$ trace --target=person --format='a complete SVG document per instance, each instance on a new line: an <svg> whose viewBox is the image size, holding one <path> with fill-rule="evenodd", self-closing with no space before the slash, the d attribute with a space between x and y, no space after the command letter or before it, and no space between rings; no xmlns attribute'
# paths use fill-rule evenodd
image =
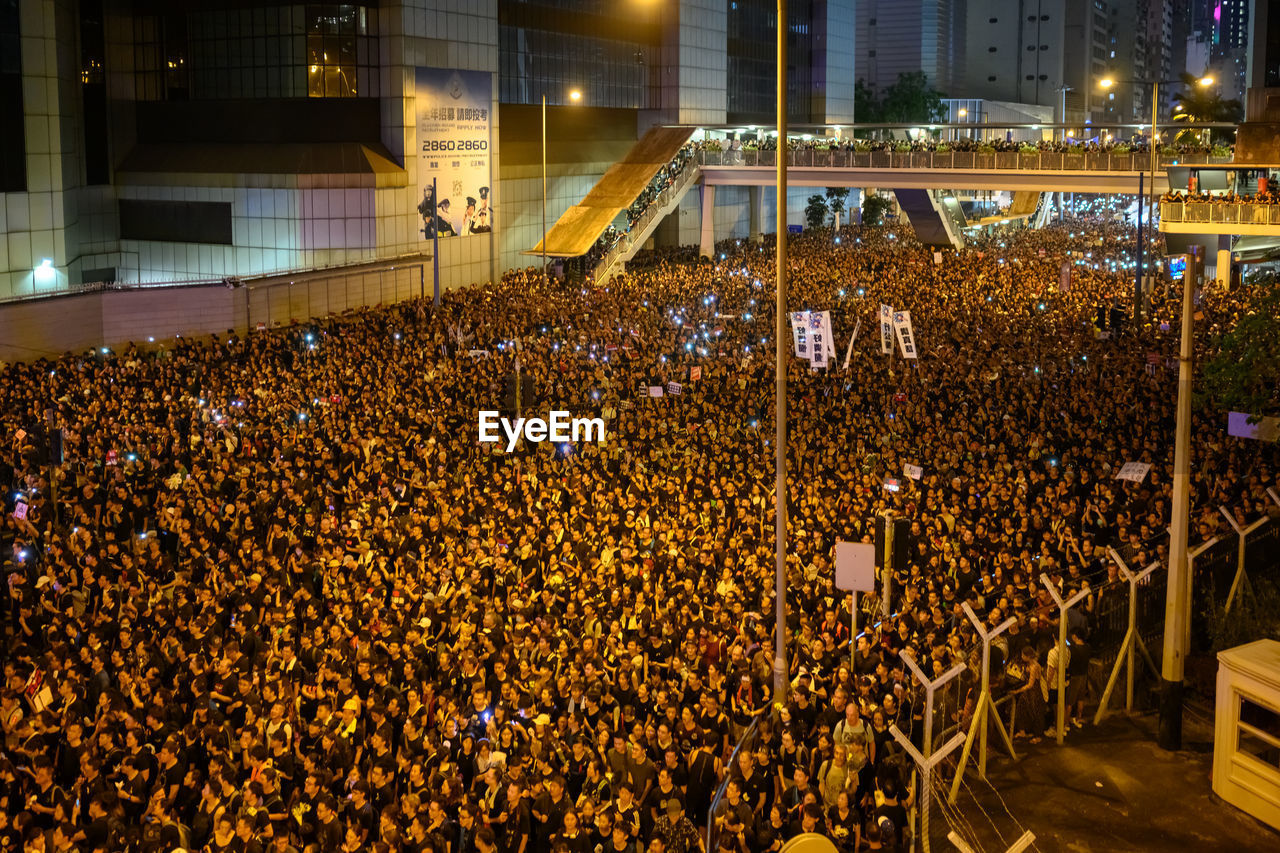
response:
<svg viewBox="0 0 1280 853"><path fill-rule="evenodd" d="M888 780L877 791L877 804L873 812L873 818L881 836L881 841L887 849L898 849L905 847L908 824L906 808L900 803L898 784L896 780Z"/></svg>
<svg viewBox="0 0 1280 853"><path fill-rule="evenodd" d="M1027 737L1030 725L1030 743L1040 743L1040 736L1036 727L1042 724L1045 712L1045 687L1043 681L1043 669L1038 660L1035 648L1029 645L1022 648L1020 656L1020 667L1021 685L1012 692L1015 698L1015 737Z"/></svg>
<svg viewBox="0 0 1280 853"><path fill-rule="evenodd" d="M671 799L667 803L664 813L655 824L653 834L662 840L664 850L673 853L687 853L692 850L701 853L705 850L702 837L692 823L684 814L682 805L678 799Z"/></svg>
<svg viewBox="0 0 1280 853"><path fill-rule="evenodd" d="M692 821L703 824L736 741L730 714L746 674L756 709L771 703L772 623L756 609L773 591L776 569L768 528L773 456L766 439L774 375L758 350L768 314L769 247L728 240L709 263L688 247L643 252L604 287L546 282L536 269L517 269L430 301L413 298L270 330L84 352L0 366L0 555L5 563L1 713L7 760L0 760L0 803L21 828L58 827L62 839L118 827L129 843L191 828L193 845L215 835L217 815L257 811L253 831L313 850L359 845L442 851L467 842L460 828L470 801L502 850L547 843L528 815L561 775L588 834L599 818L612 842L614 787L665 767ZM831 307L836 330L876 321L879 304L912 305L921 371L889 370L874 341L859 336L850 357L857 384L836 369L796 374L789 403L795 469L806 473L790 507L795 555L787 564L789 630L796 636L795 698L759 720L729 774L768 780L758 817L739 792L749 849L779 803L786 824L812 803L829 812L818 774L845 738L851 703L875 746L843 745L853 807L902 771L886 736L890 723L922 743L926 701L902 661L909 655L932 675L975 660L962 602L995 624L1020 619L998 642L1016 668L1025 649L1048 649L1040 573L1092 590L1083 606L1108 608L1128 590L1097 555L1117 546L1135 566L1166 558L1172 483L1167 389L1137 353L1164 351L1179 305L1155 293L1150 322L1131 326L1127 346L1089 335L1091 309L1127 292L1132 280L1105 264L1132 245L1132 228L1109 218L1120 198L1041 230L976 234L942 264L902 226L841 230L842 248L817 234L791 241L796 304ZM907 557L871 600L891 616L865 638L867 674L838 649L843 598L831 582L834 542L874 539L876 514L890 508L908 521ZM1280 482L1276 447L1263 442L1206 441L1192 481L1195 542L1224 533L1218 503L1255 517ZM477 443L474 402L502 392L518 344L529 406L608 414L608 440L557 445ZM1208 288L1196 344L1206 350L1245 304L1239 292ZM66 435L64 465L49 469L43 410L51 406ZM1153 460L1142 484L1115 480L1118 458ZM660 773L641 809L641 841L650 841L654 790L672 799ZM1043 722L1043 699L1017 694L1016 719ZM993 665L996 698L1028 682ZM633 394L670 381L685 390L660 400ZM922 466L923 476L881 488L907 464ZM40 680L52 686L43 710L25 696ZM1075 263L1070 291L1056 291L1064 259ZM939 716L963 725L965 705L948 703ZM352 803L365 839L345 838Z"/></svg>
<svg viewBox="0 0 1280 853"><path fill-rule="evenodd" d="M1071 629L1070 640L1070 654L1068 658L1067 669L1068 682L1066 699L1070 723L1080 729L1084 723L1084 710L1089 678L1090 665L1092 658L1092 648L1084 637L1082 629L1076 628Z"/></svg>

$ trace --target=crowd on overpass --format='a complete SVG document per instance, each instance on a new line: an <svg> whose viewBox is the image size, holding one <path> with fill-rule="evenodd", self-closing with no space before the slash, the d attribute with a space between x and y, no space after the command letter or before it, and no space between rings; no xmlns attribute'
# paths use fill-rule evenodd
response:
<svg viewBox="0 0 1280 853"><path fill-rule="evenodd" d="M0 689L0 848L31 851L393 851L397 853L689 853L721 780L731 780L715 818L717 853L767 853L802 830L827 833L842 853L900 848L912 794L891 723L921 744L926 704L899 657L906 652L933 674L964 663L961 689L938 709L933 732L968 722L978 681L973 632L958 609L966 601L990 624L1018 617L999 647L998 690L1013 694L1015 729L1032 742L1044 734L1054 667L1066 667L1075 722L1086 694L1093 614L1116 590L1108 545L1136 565L1167 556L1160 532L1169 524L1175 383L1147 371L1145 352L1174 353L1177 336L1160 330L1177 310L1157 297L1151 324L1103 335L1092 320L1128 288L1127 276L1080 263L1060 290L1064 259L1122 254L1132 235L1119 225L1077 220L935 255L898 228L818 232L791 242L790 305L833 312L840 356L856 328L849 369L790 366L788 697L770 714L773 648L772 248L727 242L714 262L686 250L649 256L607 288L548 285L531 269L429 301L370 308L265 332L69 355L0 369L4 679ZM1236 441L1198 418L1192 488L1196 536L1216 530L1220 502L1255 510L1279 473L1274 445ZM863 596L859 625L875 625L884 603L893 615L849 648L849 600L832 586L833 543L870 539L876 513L889 508L910 519L909 552L888 593ZM478 409L505 409L519 339L525 416L559 408L604 419L608 438L597 445L479 443ZM1052 652L1056 616L1039 574L1066 592L1090 588L1067 661ZM876 324L880 302L912 312L920 359L881 356ZM1209 288L1201 303L1206 331L1238 311L1237 294ZM66 461L53 469L44 409L54 409ZM726 767L731 745L757 719L757 746ZM1141 484L1114 480L1118 467L1135 459L1153 465Z"/></svg>
<svg viewBox="0 0 1280 853"><path fill-rule="evenodd" d="M1165 193L1161 198L1161 202L1180 203L1248 204L1265 204L1269 205L1280 204L1280 192L1277 192L1274 182L1266 182L1254 193L1240 193L1229 191L1217 193L1200 191L1192 192L1176 190Z"/></svg>
<svg viewBox="0 0 1280 853"><path fill-rule="evenodd" d="M1128 138L1054 139L1050 140L1022 141L1003 138L961 139L934 138L896 139L831 138L825 137L800 138L792 137L788 140L788 150L816 150L850 152L932 152L963 151L987 153L994 152L1040 152L1096 154L1115 153L1138 153L1150 151L1149 140L1139 134ZM777 136L768 136L758 140L708 140L691 142L689 147L695 150L730 152L757 150L778 150ZM1160 152L1182 155L1221 152L1228 156L1231 150L1222 146L1211 146L1195 142L1161 144Z"/></svg>

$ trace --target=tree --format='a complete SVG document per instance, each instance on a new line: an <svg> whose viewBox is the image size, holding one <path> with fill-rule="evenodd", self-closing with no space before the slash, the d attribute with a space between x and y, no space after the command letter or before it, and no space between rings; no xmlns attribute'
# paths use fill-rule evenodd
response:
<svg viewBox="0 0 1280 853"><path fill-rule="evenodd" d="M879 115L875 120L890 123L927 123L942 120L947 114L941 94L930 86L926 75L922 71L900 73L897 81L886 89L879 103Z"/></svg>
<svg viewBox="0 0 1280 853"><path fill-rule="evenodd" d="M1233 327L1214 342L1215 354L1204 363L1204 384L1200 400L1224 409L1244 412L1260 417L1280 414L1280 289L1274 281L1259 285Z"/></svg>
<svg viewBox="0 0 1280 853"><path fill-rule="evenodd" d="M834 225L837 218L845 219L847 211L847 201L850 191L848 187L829 187L825 189L828 208Z"/></svg>
<svg viewBox="0 0 1280 853"><path fill-rule="evenodd" d="M1243 116L1242 104L1236 99L1224 99L1215 87L1198 85L1196 76L1184 72L1181 76L1182 89L1175 98L1172 117L1175 122L1195 123L1200 122L1239 122ZM1234 139L1234 131L1213 128L1210 132L1211 142L1231 143ZM1192 141L1188 137L1194 138L1198 131L1186 130L1178 134L1179 141Z"/></svg>
<svg viewBox="0 0 1280 853"><path fill-rule="evenodd" d="M808 227L813 228L820 228L824 225L828 212L827 200L821 195L814 194L808 198L805 213Z"/></svg>
<svg viewBox="0 0 1280 853"><path fill-rule="evenodd" d="M862 80L858 79L855 84L855 109L854 118L859 123L865 123L876 122L880 120L880 104L873 89ZM860 134L866 131L859 131Z"/></svg>
<svg viewBox="0 0 1280 853"><path fill-rule="evenodd" d="M862 224L866 226L880 226L883 222L884 216L893 204L885 197L878 195L871 195L865 198L862 208Z"/></svg>

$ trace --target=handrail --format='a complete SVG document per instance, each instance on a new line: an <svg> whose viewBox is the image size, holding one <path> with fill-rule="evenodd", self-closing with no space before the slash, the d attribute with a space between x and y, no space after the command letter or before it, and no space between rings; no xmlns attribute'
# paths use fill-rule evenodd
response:
<svg viewBox="0 0 1280 853"><path fill-rule="evenodd" d="M758 715L744 732L732 752L726 765L725 777L718 786L709 806L707 815L706 850L715 851L718 838L716 832L715 812L725 794L727 786L733 775L733 769L736 765L737 758L743 747L749 743L753 744L758 734L759 722L763 715Z"/></svg>
<svg viewBox="0 0 1280 853"><path fill-rule="evenodd" d="M1221 201L1195 201L1191 202L1161 201L1160 214L1162 222L1199 224L1206 223L1240 225L1257 225L1280 226L1280 204L1274 204L1225 200Z"/></svg>
<svg viewBox="0 0 1280 853"><path fill-rule="evenodd" d="M633 235L642 234L664 208L678 198L685 188L697 176L698 164L690 157L674 180L656 196L651 201L641 214L620 237L592 270L593 281L602 282L607 278L613 266L633 248Z"/></svg>
<svg viewBox="0 0 1280 853"><path fill-rule="evenodd" d="M1150 152L1032 151L911 151L816 149L795 149L787 152L788 166L807 168L950 169L1044 171L1078 171L1139 172L1149 170L1151 163ZM696 151L694 159L700 166L716 168L755 168L776 166L776 150L743 149L734 151ZM1204 151L1158 155L1157 169L1178 165L1230 164L1234 157L1215 155Z"/></svg>

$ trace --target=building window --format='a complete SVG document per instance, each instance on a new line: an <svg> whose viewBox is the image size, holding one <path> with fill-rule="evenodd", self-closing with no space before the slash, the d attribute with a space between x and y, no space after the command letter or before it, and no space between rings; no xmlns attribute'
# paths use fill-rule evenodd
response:
<svg viewBox="0 0 1280 853"><path fill-rule="evenodd" d="M988 48L988 52L993 54L997 52L997 47L993 46L992 46Z"/></svg>
<svg viewBox="0 0 1280 853"><path fill-rule="evenodd" d="M105 50L103 0L80 0L79 8L80 16L81 88L84 120L83 124L85 159L85 181L87 185L101 185L109 183L110 175L105 79Z"/></svg>
<svg viewBox="0 0 1280 853"><path fill-rule="evenodd" d="M876 50L873 49L868 51L868 56L871 57L875 57L876 55Z"/></svg>
<svg viewBox="0 0 1280 853"><path fill-rule="evenodd" d="M989 23L993 24L998 23L998 18L994 17L990 17L992 18L989 18Z"/></svg>
<svg viewBox="0 0 1280 853"><path fill-rule="evenodd" d="M989 83L990 82L996 82L997 78L995 75L992 75L987 78Z"/></svg>
<svg viewBox="0 0 1280 853"><path fill-rule="evenodd" d="M0 136L0 192L22 192L26 190L25 150L25 128L21 68L21 53L19 23L19 0L0 0L0 126L7 128Z"/></svg>
<svg viewBox="0 0 1280 853"><path fill-rule="evenodd" d="M376 62L369 49L368 12L367 8L350 5L308 5L306 9L307 69L308 93L309 97L353 97L359 94L360 84ZM362 66L365 70L364 74L359 73Z"/></svg>

